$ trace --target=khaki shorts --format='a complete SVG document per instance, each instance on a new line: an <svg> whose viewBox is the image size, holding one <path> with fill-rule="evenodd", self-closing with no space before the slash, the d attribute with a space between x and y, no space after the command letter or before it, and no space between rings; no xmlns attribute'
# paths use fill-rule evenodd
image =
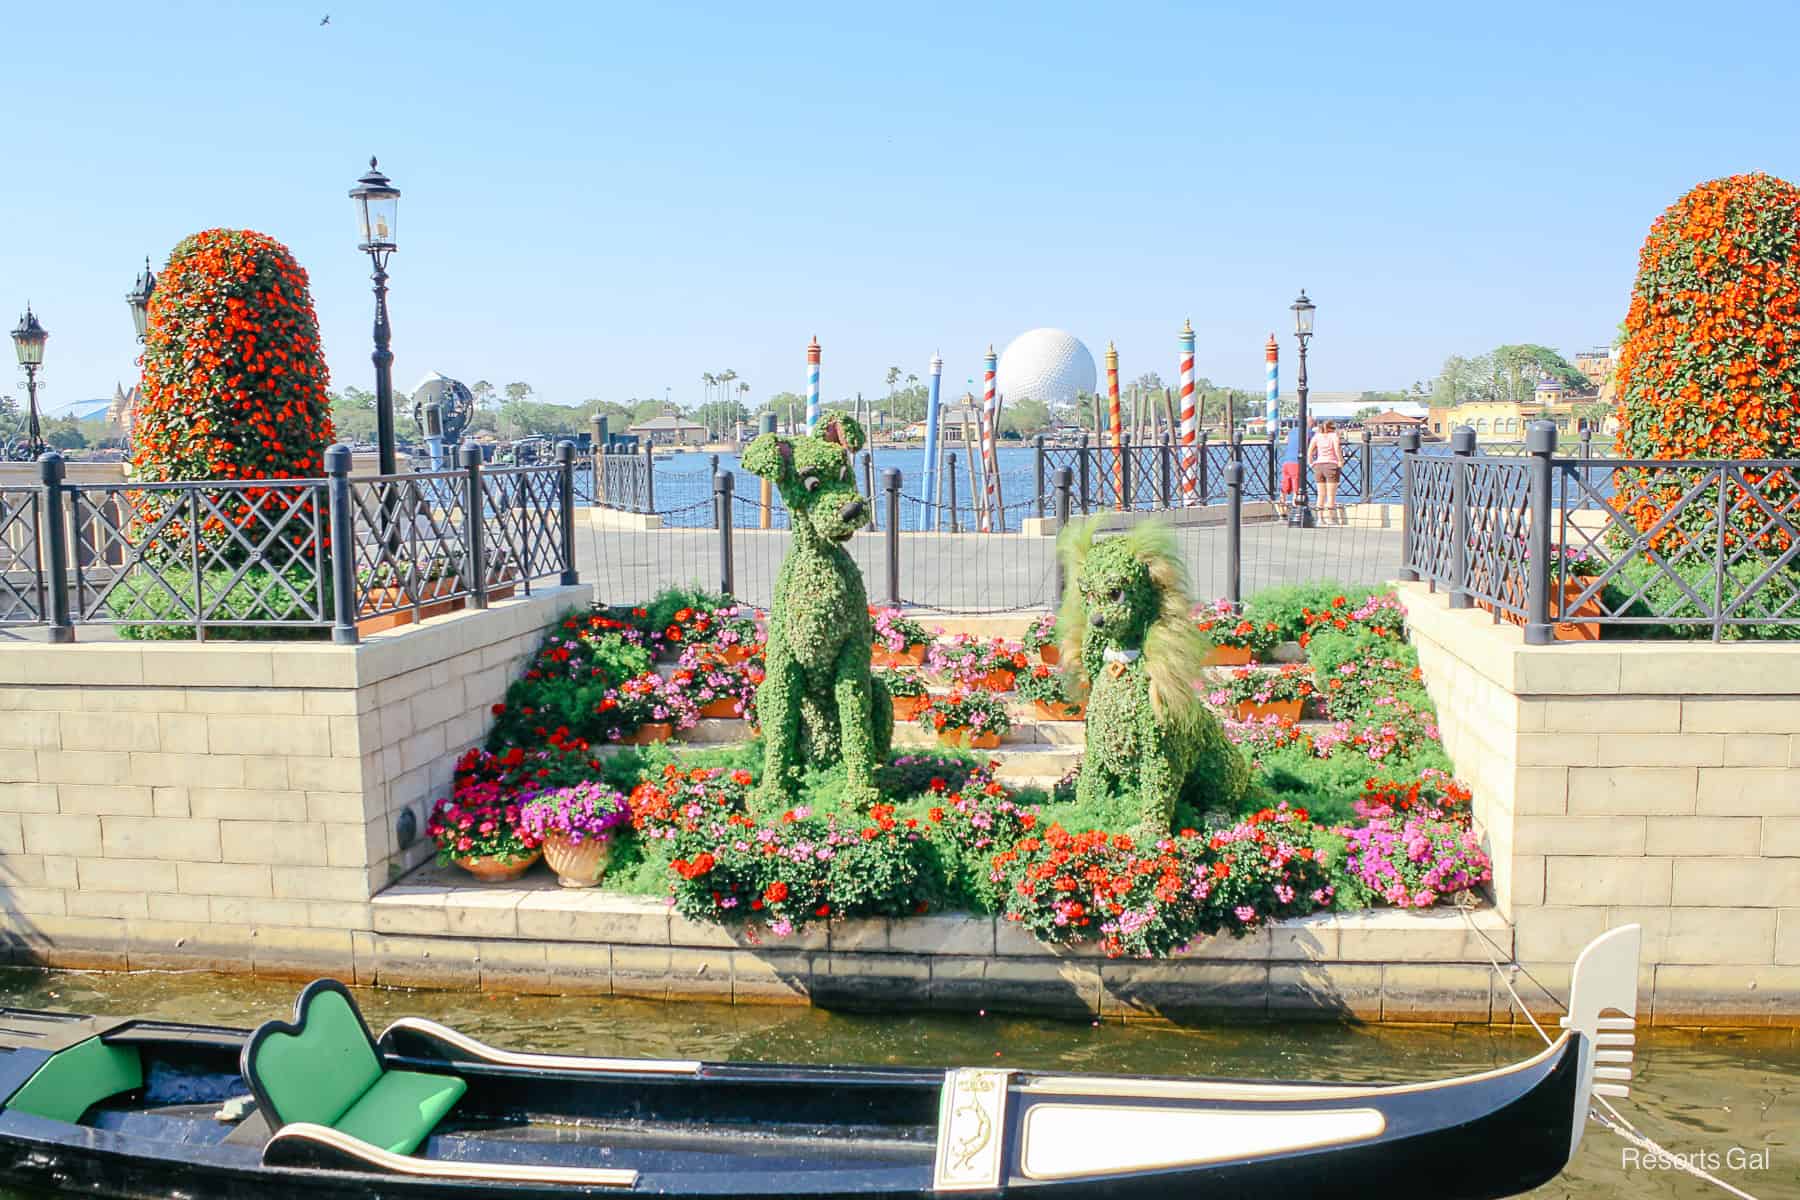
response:
<svg viewBox="0 0 1800 1200"><path fill-rule="evenodd" d="M1314 468L1314 474L1319 482L1335 484L1339 482L1341 474L1341 466L1337 464L1317 464Z"/></svg>

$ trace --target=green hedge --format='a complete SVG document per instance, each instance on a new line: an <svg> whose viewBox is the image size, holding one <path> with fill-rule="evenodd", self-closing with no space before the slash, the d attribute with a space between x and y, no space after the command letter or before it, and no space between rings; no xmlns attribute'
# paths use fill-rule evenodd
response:
<svg viewBox="0 0 1800 1200"><path fill-rule="evenodd" d="M298 602L275 580L278 573L266 568L248 568L234 581L235 571L222 569L201 572L202 609L210 614L205 637L223 640L319 640L327 637L334 610L328 585L319 597L317 579L310 564L296 563L279 572L299 598ZM120 635L131 640L194 640L194 625L160 625L141 623L160 620L191 621L190 611L195 603L195 573L189 569L165 566L154 571L140 565L120 580L106 598L106 609L113 619L121 622ZM322 625L270 627L231 624L235 621L320 621ZM313 604L322 605L317 616L307 610Z"/></svg>
<svg viewBox="0 0 1800 1200"><path fill-rule="evenodd" d="M1710 550L1703 557L1675 559L1671 565L1675 573L1706 605L1697 605L1663 567L1644 556L1631 561L1606 583L1605 602L1610 611L1625 605L1622 617L1695 618L1696 624L1655 623L1643 625L1602 625L1603 636L1609 639L1711 640L1713 627L1705 614L1712 607L1716 573ZM1800 640L1800 564L1799 558L1780 568L1735 615L1742 617L1783 617L1795 623L1784 625L1726 625L1722 631L1723 640ZM1774 560L1752 556L1727 567L1723 601L1728 605L1749 591Z"/></svg>

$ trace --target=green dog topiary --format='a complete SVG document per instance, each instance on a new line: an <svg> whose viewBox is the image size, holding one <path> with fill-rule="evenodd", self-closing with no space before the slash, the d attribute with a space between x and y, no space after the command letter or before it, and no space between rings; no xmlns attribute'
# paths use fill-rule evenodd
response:
<svg viewBox="0 0 1800 1200"><path fill-rule="evenodd" d="M1068 678L1087 688L1086 743L1075 799L1091 811L1106 811L1135 824L1143 838L1161 838L1170 834L1178 801L1200 811L1235 807L1248 785L1248 766L1196 692L1207 644L1192 620L1186 574L1173 533L1159 524L1140 524L1119 536L1096 542L1098 519L1069 527L1059 545L1069 581L1057 622L1063 633L1062 658Z"/></svg>
<svg viewBox="0 0 1800 1200"><path fill-rule="evenodd" d="M845 763L848 799L862 808L879 800L874 773L890 751L893 721L892 699L884 686L871 677L872 626L861 572L842 544L870 520L866 502L855 490L850 456L865 445L865 434L853 419L832 416L816 436L786 437L767 432L753 441L742 458L745 469L774 483L791 513L793 537L776 582L768 630L765 679L757 692L757 708L766 741L763 791L769 802L793 804L804 767Z"/></svg>

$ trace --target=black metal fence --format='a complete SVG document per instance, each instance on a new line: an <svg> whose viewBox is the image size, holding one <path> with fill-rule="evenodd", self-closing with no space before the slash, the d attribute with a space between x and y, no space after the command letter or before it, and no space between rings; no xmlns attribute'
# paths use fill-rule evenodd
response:
<svg viewBox="0 0 1800 1200"><path fill-rule="evenodd" d="M578 583L574 538L575 464L573 446L563 443L556 463L540 466L485 468L478 448L466 447L460 469L351 479L349 448L334 445L325 456L326 476L320 479L68 484L60 455L41 458L38 486L0 490L0 626L46 626L50 642L73 642L77 626L133 626L154 636L206 636L226 631L330 630L334 642L356 643L359 625L405 613L411 620L462 605L479 608L545 578Z"/></svg>
<svg viewBox="0 0 1800 1200"><path fill-rule="evenodd" d="M983 534L966 509L932 505L905 489L908 482L896 468L878 472L870 499L872 523L842 545L861 569L871 601L945 612L1011 612L1052 607L1061 593L1054 533L1081 513L1076 472L1063 465L1049 475L1045 494L1014 497L998 514L998 524L1013 530L1042 510L1045 520L1031 533ZM586 543L602 601L633 604L669 586L702 586L761 608L771 604L781 563L792 543L791 513L736 490L742 477L725 470L715 475L713 498L658 511L654 523L636 517L595 515ZM1227 456L1220 464L1216 506L1204 514L1178 505L1167 511L1198 596L1234 599L1272 584L1322 578L1374 584L1395 577L1400 567L1400 530L1384 513L1291 529L1266 501L1266 487L1251 488L1252 472ZM924 527L911 518L922 511L928 519ZM1149 514L1119 514L1120 521Z"/></svg>
<svg viewBox="0 0 1800 1200"><path fill-rule="evenodd" d="M1476 455L1473 432L1457 429L1448 456L1408 455L1402 574L1448 592L1452 608L1482 607L1522 625L1527 643L1555 641L1555 622L1641 637L1800 638L1800 460L1647 460L1558 458L1554 427L1534 426L1520 456Z"/></svg>

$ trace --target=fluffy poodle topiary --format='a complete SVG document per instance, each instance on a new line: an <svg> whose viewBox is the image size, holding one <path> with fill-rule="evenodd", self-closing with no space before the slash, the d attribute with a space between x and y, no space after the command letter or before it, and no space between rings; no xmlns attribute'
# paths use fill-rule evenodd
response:
<svg viewBox="0 0 1800 1200"><path fill-rule="evenodd" d="M1143 522L1120 536L1096 541L1100 517L1065 529L1060 546L1068 582L1058 619L1066 674L1087 692L1086 745L1077 786L1077 801L1095 811L1108 810L1133 821L1141 835L1156 839L1170 834L1177 804L1183 802L1198 810L1235 807L1248 785L1248 767L1196 691L1208 645L1193 622L1186 573L1173 533L1164 525Z"/></svg>
<svg viewBox="0 0 1800 1200"><path fill-rule="evenodd" d="M871 674L872 626L861 572L842 544L871 519L866 502L855 489L850 456L865 445L865 434L853 419L833 416L815 436L761 435L750 444L742 461L747 470L774 483L791 513L793 538L776 580L768 630L765 679L757 692L757 708L765 738L764 794L772 803L793 804L805 767L845 763L850 801L865 807L880 799L874 774L891 748L893 713L890 694Z"/></svg>

